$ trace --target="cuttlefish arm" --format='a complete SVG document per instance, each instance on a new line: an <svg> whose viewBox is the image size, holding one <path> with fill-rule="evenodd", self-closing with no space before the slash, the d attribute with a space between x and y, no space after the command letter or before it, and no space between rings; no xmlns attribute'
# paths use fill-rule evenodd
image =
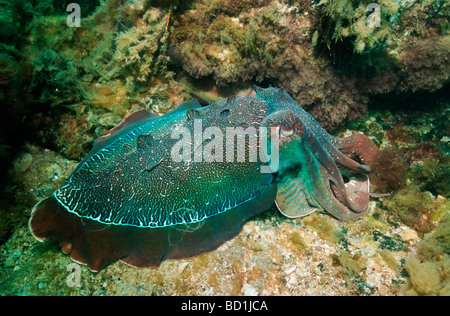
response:
<svg viewBox="0 0 450 316"><path fill-rule="evenodd" d="M377 146L373 143L371 139L364 135L358 134L343 138L338 138L334 137L324 130L311 115L299 107L297 109L302 121L311 133L315 135L317 139L327 151L340 169L353 174L364 173L370 172L370 165L375 160L378 150ZM360 159L361 163L354 160L351 156L355 156Z"/></svg>
<svg viewBox="0 0 450 316"><path fill-rule="evenodd" d="M378 152L378 148L372 140L368 137L362 134L356 134L343 138L335 138L335 145L340 152L346 155L356 155L361 161L364 165L368 166L370 172L370 167L376 159Z"/></svg>
<svg viewBox="0 0 450 316"><path fill-rule="evenodd" d="M376 155L377 149L371 140L363 135L357 135L344 138L335 138L326 132L311 115L298 106L292 98L281 89L273 88L264 89L256 88L256 96L266 101L269 107L268 116L265 121L268 126L277 126L281 129L289 130L295 127L296 133L292 137L295 141L282 141L283 152L289 159L290 167L286 167L288 171L281 175L277 194L276 203L282 213L289 217L295 217L307 215L318 208L322 208L337 218L344 220L358 219L368 211L369 187L369 181L365 173L370 172L370 164ZM343 173L349 180L344 182Z"/></svg>
<svg viewBox="0 0 450 316"><path fill-rule="evenodd" d="M280 111L273 113L266 121L269 125L274 126L282 131L278 140L281 154L279 181L276 203L281 213L288 217L293 218L307 215L321 208L338 218L344 220L356 219L365 214L368 208L368 197L369 185L367 177L362 174L358 177L350 175L350 181L344 182L341 172L330 155L313 133L307 130L305 125L288 111ZM283 137L286 133L290 136Z"/></svg>
<svg viewBox="0 0 450 316"><path fill-rule="evenodd" d="M362 181L362 185L353 187L356 189L350 192L351 188L346 186L345 193L351 200L352 198L353 209L350 208L342 202L342 197L335 193L335 189L333 189L333 184L330 184L333 178L321 164L317 161L313 161L315 167L310 169L310 175L314 188L314 192L313 196L323 209L338 219L346 221L351 220L355 220L365 215L368 210L368 191L366 191L368 187L367 182Z"/></svg>
<svg viewBox="0 0 450 316"><path fill-rule="evenodd" d="M357 134L341 138L335 137L331 135L321 127L311 114L298 107L298 112L302 121L309 130L315 135L322 145L328 152L340 169L352 173L365 173L370 172L370 166L375 161L378 151L378 149L374 142L368 137L362 134ZM357 162L352 158L359 158L361 163ZM291 99L289 95L286 94L287 98Z"/></svg>
<svg viewBox="0 0 450 316"><path fill-rule="evenodd" d="M349 182L345 183L340 170L332 157L315 136L313 133L306 133L305 138L306 142L303 142L304 150L308 151L312 154L319 165L325 187L333 194L333 199L346 206L346 211L348 210L354 213L363 213L367 210L368 204L368 196L369 186L368 177L363 174L358 174L360 177L352 176Z"/></svg>
<svg viewBox="0 0 450 316"><path fill-rule="evenodd" d="M310 147L306 140L297 143L297 148L295 154L300 163L300 167L283 176L278 186L278 190L276 200L276 204L281 213L287 217L294 218L307 215L319 209L323 209L333 216L341 220L355 220L366 214L367 210L367 201L363 201L368 195L368 186L353 186L351 181L345 184L341 183L338 189L339 178L331 174L329 170L323 165L315 152L315 149ZM346 205L348 200L350 200L353 208ZM368 183L363 181L364 184Z"/></svg>

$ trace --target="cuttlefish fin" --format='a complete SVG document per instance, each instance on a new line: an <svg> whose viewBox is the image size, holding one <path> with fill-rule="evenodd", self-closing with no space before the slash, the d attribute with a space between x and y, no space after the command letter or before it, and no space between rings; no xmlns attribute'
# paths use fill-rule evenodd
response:
<svg viewBox="0 0 450 316"><path fill-rule="evenodd" d="M166 114L164 115L170 115L181 112L185 112L189 110L196 110L202 108L201 103L195 98L188 100L183 102L174 108L169 112Z"/></svg>
<svg viewBox="0 0 450 316"><path fill-rule="evenodd" d="M158 119L161 116L146 109L141 109L131 113L124 118L120 124L113 128L109 130L108 134L106 134L96 139L94 142L91 150L88 154L80 163L74 171L74 173L83 165L85 161L89 160L92 156L108 146L114 142L121 137L125 135L129 132L149 122L149 121Z"/></svg>
<svg viewBox="0 0 450 316"><path fill-rule="evenodd" d="M149 121L160 117L159 115L151 112L146 109L142 109L131 113L125 117L121 123L115 127L109 130L109 133L96 139L92 151L94 153L99 151L130 131Z"/></svg>
<svg viewBox="0 0 450 316"><path fill-rule="evenodd" d="M318 208L311 205L312 201L311 196L305 182L302 178L303 177L299 177L294 179L290 178L286 181L284 183L280 183L278 186L277 196L275 202L277 207L281 213L285 216L289 218L295 218L305 216L315 212Z"/></svg>

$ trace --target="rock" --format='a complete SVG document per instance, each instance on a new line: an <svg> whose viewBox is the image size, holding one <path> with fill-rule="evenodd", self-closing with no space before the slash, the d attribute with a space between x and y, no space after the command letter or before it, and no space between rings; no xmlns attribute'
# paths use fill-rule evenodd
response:
<svg viewBox="0 0 450 316"><path fill-rule="evenodd" d="M21 152L14 158L13 163L14 171L17 173L21 173L27 170L31 165L33 160L33 156L31 154L23 152Z"/></svg>
<svg viewBox="0 0 450 316"><path fill-rule="evenodd" d="M412 229L407 229L399 233L400 237L405 241L413 241L418 239L419 238L418 235L416 231Z"/></svg>
<svg viewBox="0 0 450 316"><path fill-rule="evenodd" d="M179 265L177 271L178 269L178 274L181 275L187 266L188 266L189 262L184 262Z"/></svg>
<svg viewBox="0 0 450 316"><path fill-rule="evenodd" d="M258 293L255 288L248 284L244 284L243 289L245 297L246 296L258 296Z"/></svg>

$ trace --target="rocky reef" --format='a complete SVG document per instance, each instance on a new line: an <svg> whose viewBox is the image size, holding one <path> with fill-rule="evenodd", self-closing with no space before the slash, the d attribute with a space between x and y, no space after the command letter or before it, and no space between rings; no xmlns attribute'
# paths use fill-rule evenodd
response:
<svg viewBox="0 0 450 316"><path fill-rule="evenodd" d="M450 295L448 272L450 265L449 195L450 67L449 2L442 0L410 1L378 0L379 17L375 8L367 10L372 1L251 0L179 1L121 0L78 1L82 10L80 27L68 27L66 7L72 1L0 0L0 94L2 123L0 127L0 294L5 295L403 295ZM159 269L138 270L116 262L97 275L81 266L81 284L74 286L67 283L69 259L50 243L38 244L26 227L32 206L55 190L89 151L94 140L119 123L124 116L140 108L146 108L156 113L165 113L181 102L196 96L202 103L236 94L247 94L253 84L282 87L327 130L339 136L360 132L370 137L382 149L370 175L372 192L391 194L371 201L369 214L355 222L340 222L324 214L315 214L296 220L284 218L274 208L248 222L239 236L213 252L190 259L164 262Z"/></svg>

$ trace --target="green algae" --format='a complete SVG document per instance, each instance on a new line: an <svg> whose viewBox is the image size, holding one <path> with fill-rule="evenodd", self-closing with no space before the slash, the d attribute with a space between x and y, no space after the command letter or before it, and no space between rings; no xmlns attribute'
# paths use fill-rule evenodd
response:
<svg viewBox="0 0 450 316"><path fill-rule="evenodd" d="M410 172L410 177L419 185L425 190L432 192L434 194L439 194L447 197L450 196L450 187L449 183L450 173L450 160L449 156L445 156L444 158L439 161L429 160L425 160L420 163L414 165Z"/></svg>
<svg viewBox="0 0 450 316"><path fill-rule="evenodd" d="M330 32L327 34L320 34L323 38L322 40L329 49L333 42L342 41L347 38L352 38L354 43L354 50L359 53L376 48L378 43L383 43L388 37L392 31L393 26L391 20L396 17L399 11L399 5L397 1L389 0L380 1L379 5L380 9L380 21L379 25L375 26L372 20L368 23L369 15L367 12L370 1L350 1L346 0L338 1L334 1L322 0L319 4L322 13L327 19L326 24L321 27L321 32Z"/></svg>
<svg viewBox="0 0 450 316"><path fill-rule="evenodd" d="M384 0L377 3L368 0L364 1L353 1L345 0L335 1L321 0L318 7L320 17L317 21L317 28L313 37L313 44L317 50L327 52L333 62L341 72L361 78L366 78L374 74L392 69L397 64L388 52L386 43L394 36L394 30L400 7L398 1L392 0Z"/></svg>
<svg viewBox="0 0 450 316"><path fill-rule="evenodd" d="M352 291L365 295L370 295L375 293L375 289L371 286L367 284L361 276L364 272L366 265L366 259L357 254L353 255L345 251L340 251L338 254L332 255L333 264L338 270L342 277L346 282L347 287Z"/></svg>
<svg viewBox="0 0 450 316"><path fill-rule="evenodd" d="M409 275L407 284L402 288L402 292L407 295L437 295L448 296L450 293L449 281L450 261L450 217L447 212L446 217L438 225L435 231L427 236L417 247L417 254L408 257L405 264L405 268Z"/></svg>
<svg viewBox="0 0 450 316"><path fill-rule="evenodd" d="M401 264L392 254L389 250L384 249L377 252L382 258L385 263L398 275L400 274Z"/></svg>
<svg viewBox="0 0 450 316"><path fill-rule="evenodd" d="M403 249L403 242L400 240L396 240L396 238L394 238L387 236L376 230L373 233L373 240L378 242L379 244L380 249L384 250L393 251L399 251Z"/></svg>
<svg viewBox="0 0 450 316"><path fill-rule="evenodd" d="M419 233L424 234L430 232L435 226L434 221L448 211L448 202L444 199L434 199L430 193L421 191L417 186L410 185L400 190L392 196L384 200L383 203L392 213L399 220L409 226L414 227Z"/></svg>
<svg viewBox="0 0 450 316"><path fill-rule="evenodd" d="M289 237L289 241L292 243L294 248L296 252L300 253L304 253L307 249L308 247L304 239L299 232L295 231L291 233L291 234Z"/></svg>
<svg viewBox="0 0 450 316"><path fill-rule="evenodd" d="M51 104L51 106L57 106L63 104L73 104L80 101L80 92L78 89L79 71L71 59L61 57L54 51L49 49L42 52L37 59L32 60L33 70L31 85L32 92L35 96L37 102Z"/></svg>
<svg viewBox="0 0 450 316"><path fill-rule="evenodd" d="M333 243L339 243L344 237L344 233L338 228L337 228L333 222L329 220L329 217L317 214L313 214L310 216L306 217L302 220L302 224L309 228L314 230L318 233L319 237Z"/></svg>

